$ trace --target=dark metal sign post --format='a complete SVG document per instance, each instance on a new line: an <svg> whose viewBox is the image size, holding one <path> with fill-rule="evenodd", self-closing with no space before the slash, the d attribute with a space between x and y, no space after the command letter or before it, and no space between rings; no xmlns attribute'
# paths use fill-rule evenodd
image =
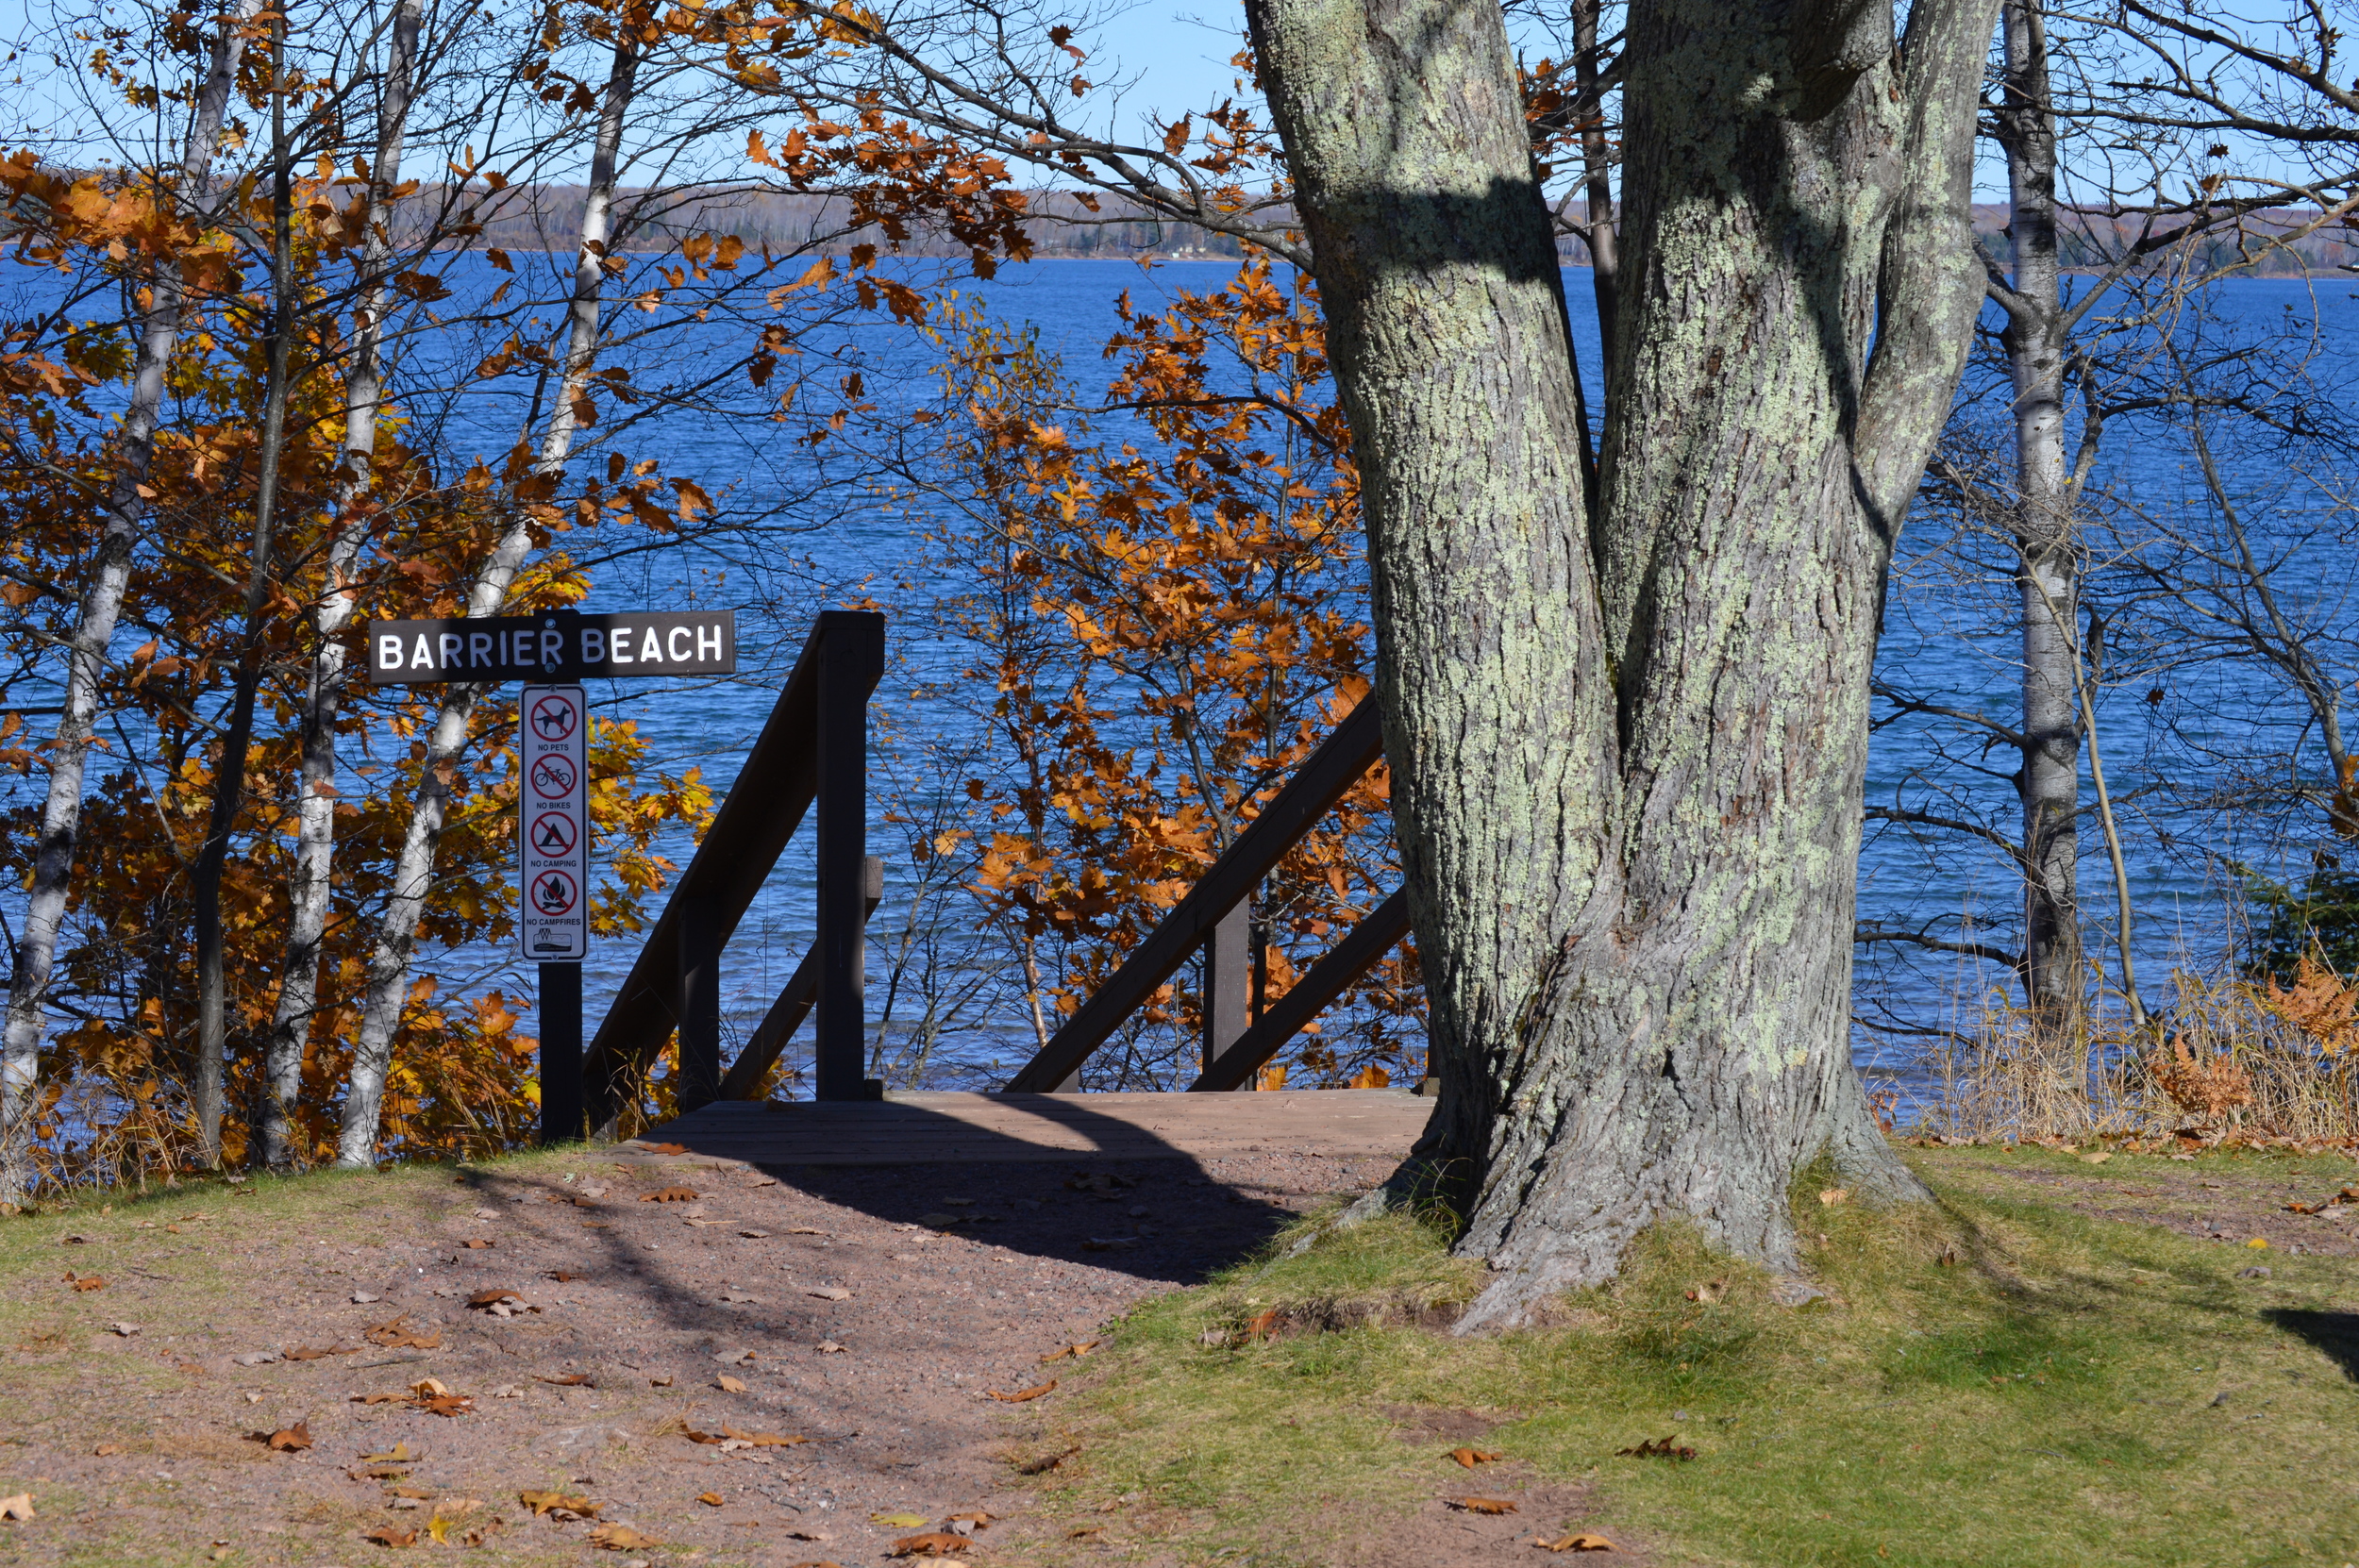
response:
<svg viewBox="0 0 2359 1568"><path fill-rule="evenodd" d="M538 615L375 622L365 634L371 685L525 682L519 712L522 781L518 803L519 951L539 963L541 1143L579 1141L589 1128L583 1080L582 961L587 958L591 833L587 744L589 718L581 679L640 676L728 675L735 673L734 616L731 610L584 613L562 609Z"/></svg>

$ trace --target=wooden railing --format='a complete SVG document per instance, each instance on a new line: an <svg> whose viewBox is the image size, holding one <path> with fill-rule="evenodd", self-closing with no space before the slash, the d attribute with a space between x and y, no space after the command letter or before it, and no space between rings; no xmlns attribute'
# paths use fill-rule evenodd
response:
<svg viewBox="0 0 2359 1568"><path fill-rule="evenodd" d="M862 988L866 921L881 890L881 862L866 854L866 707L884 668L884 615L862 611L827 611L820 615L777 703L586 1053L584 1075L592 1126L610 1129L635 1082L676 1031L679 1040L677 1104L685 1112L721 1097L752 1097L806 1012L817 1011L814 1088L820 1099L878 1098L881 1087L866 1077ZM812 805L817 809L817 933L812 945L725 1079L720 1067L720 967L727 942Z"/></svg>
<svg viewBox="0 0 2359 1568"><path fill-rule="evenodd" d="M1191 1092L1244 1089L1286 1043L1397 942L1410 926L1405 893L1396 892L1364 918L1258 1020L1247 1020L1248 950L1246 901L1257 886L1383 753L1376 703L1369 698L1354 709L1151 933L1007 1085L1007 1093L1069 1092L1078 1088L1080 1066L1199 948L1212 943L1206 974L1206 1063Z"/></svg>

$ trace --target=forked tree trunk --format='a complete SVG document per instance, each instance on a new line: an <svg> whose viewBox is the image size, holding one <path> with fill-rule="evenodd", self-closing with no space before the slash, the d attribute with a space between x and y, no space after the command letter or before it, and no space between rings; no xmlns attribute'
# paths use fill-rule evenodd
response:
<svg viewBox="0 0 2359 1568"><path fill-rule="evenodd" d="M77 847L83 780L97 714L98 689L128 583L144 509L140 493L152 463L168 363L176 346L184 308L177 268L167 259L157 268L143 318L128 396L113 445L113 475L103 505L100 540L73 629L66 642L62 709L47 756L50 773L0 1043L0 1201L22 1202L30 1182L30 1145L37 1105L38 1060L57 942L66 911ZM179 199L207 211L217 197L209 183L248 27L261 9L260 0L238 0L215 37L206 76L198 85L179 174Z"/></svg>
<svg viewBox="0 0 2359 1568"><path fill-rule="evenodd" d="M1897 55L1888 5L1643 1L1631 7L1620 259L1598 517L1584 515L1571 366L1546 212L1532 179L1501 13L1463 0L1257 0L1247 9L1312 246L1366 504L1386 740L1443 1091L1429 1143L1468 1220L1459 1246L1498 1271L1461 1331L1520 1323L1546 1294L1607 1279L1640 1229L1684 1217L1718 1245L1790 1275L1802 1266L1786 1193L1799 1171L1827 1153L1863 1197L1922 1195L1877 1131L1849 1058L1849 979L1869 676L1893 539L1955 387L1982 290L1966 225L1974 107L1996 0L1919 0Z"/></svg>
<svg viewBox="0 0 2359 1568"><path fill-rule="evenodd" d="M457 787L457 759L467 742L473 709L484 688L464 683L446 688L427 741L427 755L369 970L367 994L340 1129L338 1164L350 1169L373 1166L393 1043L410 988L412 954L431 883L439 842ZM560 384L533 472L540 476L561 472L580 421L576 406L585 398L595 359L611 217L619 175L621 136L635 89L640 53L626 32L619 34L602 103L585 203ZM528 519L519 507L470 588L467 615L490 616L499 610L531 544Z"/></svg>
<svg viewBox="0 0 2359 1568"><path fill-rule="evenodd" d="M2017 779L2025 861L2025 985L2028 1002L2043 1027L2070 1030L2080 1015L2085 992L2077 897L2081 659L2077 642L2079 559L2066 452L2064 395L2069 336L2057 239L2056 138L2041 0L2004 0L2004 92L1995 120L2009 173L2013 284L2002 302L2010 317L2002 341L2013 385L2017 500L2014 522L2022 656L2023 749Z"/></svg>
<svg viewBox="0 0 2359 1568"><path fill-rule="evenodd" d="M344 460L334 509L337 528L324 563L324 584L312 609L314 645L311 676L302 710L297 841L290 876L290 926L282 977L265 1061L264 1159L275 1169L294 1163L294 1111L300 1096L306 1045L317 1009L322 952L331 903L337 768L336 727L347 675L343 633L353 615L351 575L373 519L372 468L385 386L382 358L385 318L393 304L389 205L399 175L424 0L401 0L393 23L378 115L378 142L368 194L370 222L360 268L362 301L346 377Z"/></svg>

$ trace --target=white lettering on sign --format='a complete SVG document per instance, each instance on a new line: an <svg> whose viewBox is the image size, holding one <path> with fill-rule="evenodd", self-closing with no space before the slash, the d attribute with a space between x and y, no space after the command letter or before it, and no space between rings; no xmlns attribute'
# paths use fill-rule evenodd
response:
<svg viewBox="0 0 2359 1568"><path fill-rule="evenodd" d="M579 686L524 686L519 708L521 778L518 830L519 889L518 938L521 956L537 960L577 960L586 957L588 927L589 847L587 740L589 724L583 690ZM517 636L525 650L558 634L527 632Z"/></svg>

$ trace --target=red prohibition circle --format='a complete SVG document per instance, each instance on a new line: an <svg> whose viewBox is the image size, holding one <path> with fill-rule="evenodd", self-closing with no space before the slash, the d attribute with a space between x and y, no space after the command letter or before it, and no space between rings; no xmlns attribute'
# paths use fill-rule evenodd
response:
<svg viewBox="0 0 2359 1568"><path fill-rule="evenodd" d="M578 826L569 812L543 812L532 821L528 835L528 843L532 854L551 858L560 858L572 855L578 841Z"/></svg>
<svg viewBox="0 0 2359 1568"><path fill-rule="evenodd" d="M572 795L577 781L577 773L571 760L561 755L550 754L536 759L530 772L530 781L536 792L545 798L563 798Z"/></svg>
<svg viewBox="0 0 2359 1568"><path fill-rule="evenodd" d="M545 919L560 918L572 912L577 900L577 890L572 876L562 871L552 870L543 872L534 877L528 894L534 911Z"/></svg>
<svg viewBox="0 0 2359 1568"><path fill-rule="evenodd" d="M573 734L577 723L577 712L571 698L552 694L535 700L530 715L530 723L534 734L544 742L561 742Z"/></svg>

